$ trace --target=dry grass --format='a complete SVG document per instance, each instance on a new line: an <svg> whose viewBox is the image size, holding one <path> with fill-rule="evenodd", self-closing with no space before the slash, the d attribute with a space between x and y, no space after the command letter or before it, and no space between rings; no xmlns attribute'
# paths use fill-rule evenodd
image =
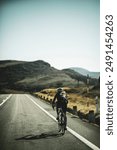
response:
<svg viewBox="0 0 117 150"><path fill-rule="evenodd" d="M73 106L77 106L77 110L81 112L86 114L87 113L91 110L94 110L94 112L96 111L95 100L94 98L86 97L85 97L81 94L77 93L79 92L79 88L72 89L67 87L65 87L64 90L68 93L67 95L69 103L68 102L68 107L72 109L73 109ZM45 89L40 92L34 93L40 97L45 98L43 99L47 99L51 101L53 99L56 92L56 89L52 88L53 89Z"/></svg>

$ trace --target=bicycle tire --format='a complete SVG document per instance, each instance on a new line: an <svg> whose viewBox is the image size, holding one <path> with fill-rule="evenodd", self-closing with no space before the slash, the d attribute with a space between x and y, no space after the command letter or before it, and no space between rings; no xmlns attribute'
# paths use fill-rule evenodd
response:
<svg viewBox="0 0 117 150"><path fill-rule="evenodd" d="M65 129L66 125L65 127L66 121L66 117L64 113L62 113L64 112L60 110L58 117L58 130L60 133L60 130L63 136L65 133Z"/></svg>
<svg viewBox="0 0 117 150"><path fill-rule="evenodd" d="M61 129L63 136L65 133L65 125L63 125L61 126L62 130Z"/></svg>

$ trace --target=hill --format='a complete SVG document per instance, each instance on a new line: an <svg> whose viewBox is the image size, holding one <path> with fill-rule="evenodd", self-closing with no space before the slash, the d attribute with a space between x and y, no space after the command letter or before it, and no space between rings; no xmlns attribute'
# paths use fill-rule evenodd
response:
<svg viewBox="0 0 117 150"><path fill-rule="evenodd" d="M68 75L63 72L52 67L51 66L50 64L41 60L36 61L32 62L20 61L8 60L6 61L0 61L0 93L7 93L15 91L23 91L27 92L36 91L40 90L44 88L53 87L73 85L77 84L75 83L77 82Z"/></svg>
<svg viewBox="0 0 117 150"><path fill-rule="evenodd" d="M87 82L87 76L81 74L71 69L67 69L59 70L53 67L48 63L41 60L36 61L32 62L23 61L9 60L0 61L0 93L8 93L30 92L34 92L39 91L46 88L57 87L69 86L70 87L76 87L82 84L84 87ZM97 83L97 79L94 79L90 78L90 85L94 85Z"/></svg>
<svg viewBox="0 0 117 150"><path fill-rule="evenodd" d="M73 79L75 79L78 83L78 84L82 85L80 84L87 84L87 76L83 75L80 73L71 69L63 69L62 71L68 75ZM89 84L92 85L96 85L98 81L96 78L91 78L90 76Z"/></svg>
<svg viewBox="0 0 117 150"><path fill-rule="evenodd" d="M68 69L71 69L85 76L89 75L91 78L99 78L100 74L99 72L93 72L89 71L86 69L78 67L72 67Z"/></svg>

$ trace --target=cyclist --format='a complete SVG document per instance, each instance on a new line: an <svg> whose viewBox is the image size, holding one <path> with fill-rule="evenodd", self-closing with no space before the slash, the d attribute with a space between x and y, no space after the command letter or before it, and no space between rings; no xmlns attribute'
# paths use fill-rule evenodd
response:
<svg viewBox="0 0 117 150"><path fill-rule="evenodd" d="M66 97L66 93L62 88L58 88L56 93L52 102L52 107L54 108L56 104L57 119L56 117L57 121L58 119L58 108L62 108L63 111L65 115L66 116L67 105L68 101ZM68 118L66 118L66 119L67 119Z"/></svg>

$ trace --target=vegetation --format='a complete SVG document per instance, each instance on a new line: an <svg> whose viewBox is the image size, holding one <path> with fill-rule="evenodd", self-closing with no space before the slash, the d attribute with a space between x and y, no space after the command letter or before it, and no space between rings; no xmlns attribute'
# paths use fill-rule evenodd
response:
<svg viewBox="0 0 117 150"><path fill-rule="evenodd" d="M0 93L14 93L34 92L39 91L43 89L53 87L55 88L61 86L66 86L71 88L73 87L77 87L80 85L86 85L87 81L87 77L81 74L70 69L58 70L55 68L54 68L48 63L41 60L36 61L32 62L20 61L13 61L9 60L7 61L0 61ZM98 80L96 79L90 78L89 86L90 85L94 85L96 84Z"/></svg>
<svg viewBox="0 0 117 150"><path fill-rule="evenodd" d="M69 101L68 106L69 108L73 109L74 105L75 106L77 107L77 111L79 111L85 114L89 113L89 111L94 110L92 111L96 112L96 107L95 96L98 96L98 98L100 94L99 89L93 90L91 86L90 88L91 88L87 94L87 90L86 86L79 86L81 87L74 88L64 87L63 89L66 91L68 100ZM35 94L40 97L47 100L52 101L53 98L56 92L56 89L54 88L48 88L50 89L45 89L39 92L36 92Z"/></svg>
<svg viewBox="0 0 117 150"><path fill-rule="evenodd" d="M35 93L35 94L43 99L50 101L52 100L55 94L56 90L56 88L60 87L64 87L65 92L66 91L69 103L68 104L68 108L69 110L73 110L73 108L77 109L77 112L84 114L88 114L90 112L96 112L96 105L95 98L96 96L100 97L100 78L91 78L90 76L84 75L72 69L67 69L59 70L55 68L54 68L48 63L41 60L33 62L17 61L13 61L9 60L7 61L0 61L0 93Z"/></svg>

